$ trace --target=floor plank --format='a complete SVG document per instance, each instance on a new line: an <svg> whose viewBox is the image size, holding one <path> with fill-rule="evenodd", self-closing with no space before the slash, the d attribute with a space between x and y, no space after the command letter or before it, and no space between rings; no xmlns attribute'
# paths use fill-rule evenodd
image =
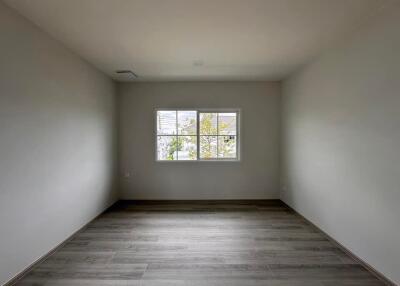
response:
<svg viewBox="0 0 400 286"><path fill-rule="evenodd" d="M359 264L339 249L315 228L278 201L257 201L253 202L122 202L99 217L56 252L26 275L17 285L68 285L165 286L169 285L180 286L259 286L263 285L278 286L358 286L377 286L383 284Z"/></svg>

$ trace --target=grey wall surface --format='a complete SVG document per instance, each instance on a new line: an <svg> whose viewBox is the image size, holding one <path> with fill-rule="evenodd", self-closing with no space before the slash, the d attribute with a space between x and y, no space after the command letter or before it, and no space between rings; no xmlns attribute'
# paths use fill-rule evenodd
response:
<svg viewBox="0 0 400 286"><path fill-rule="evenodd" d="M116 194L113 190L113 183L115 144L114 128L115 90L114 84L105 76L71 53L38 29L8 8L0 0L0 200L0 285L7 281L68 237L102 211L116 199Z"/></svg>
<svg viewBox="0 0 400 286"><path fill-rule="evenodd" d="M200 83L145 83L119 84L120 130L120 168L122 173L128 172L132 175L128 178L121 177L122 198L127 199L261 199L278 198L279 178L279 137L280 89L279 83L249 83L243 82L231 83L227 82L211 83L204 82ZM241 162L155 162L155 108L191 108L241 108Z"/></svg>
<svg viewBox="0 0 400 286"><path fill-rule="evenodd" d="M287 203L365 261L394 281L400 284L400 188L400 40L400 7L396 4L385 11L369 25L364 27L351 39L336 49L329 51L284 82L282 128L283 140L282 155L282 191L281 198Z"/></svg>

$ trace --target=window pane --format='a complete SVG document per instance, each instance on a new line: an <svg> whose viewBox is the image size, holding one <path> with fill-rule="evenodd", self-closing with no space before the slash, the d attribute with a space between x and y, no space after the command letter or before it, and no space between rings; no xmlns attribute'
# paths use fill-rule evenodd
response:
<svg viewBox="0 0 400 286"><path fill-rule="evenodd" d="M217 136L200 136L199 141L200 139L200 158L202 159L206 159L217 158Z"/></svg>
<svg viewBox="0 0 400 286"><path fill-rule="evenodd" d="M177 158L177 140L176 136L157 136L157 156L158 160L176 160Z"/></svg>
<svg viewBox="0 0 400 286"><path fill-rule="evenodd" d="M176 111L157 111L157 135L172 135L176 134L177 130Z"/></svg>
<svg viewBox="0 0 400 286"><path fill-rule="evenodd" d="M195 136L178 136L178 160L197 160L197 137Z"/></svg>
<svg viewBox="0 0 400 286"><path fill-rule="evenodd" d="M236 113L218 113L219 134L217 135L236 135Z"/></svg>
<svg viewBox="0 0 400 286"><path fill-rule="evenodd" d="M197 112L195 111L178 111L178 134L181 135L196 135L197 131L196 120L197 122Z"/></svg>
<svg viewBox="0 0 400 286"><path fill-rule="evenodd" d="M236 136L235 136L229 135L231 136L219 136L218 141L218 154L219 158L235 158L237 157L236 152Z"/></svg>
<svg viewBox="0 0 400 286"><path fill-rule="evenodd" d="M200 113L200 135L217 135L217 118L218 114L216 113Z"/></svg>

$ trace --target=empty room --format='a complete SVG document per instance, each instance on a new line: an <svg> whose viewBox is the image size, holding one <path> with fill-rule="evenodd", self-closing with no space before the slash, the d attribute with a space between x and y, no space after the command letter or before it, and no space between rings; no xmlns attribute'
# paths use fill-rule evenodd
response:
<svg viewBox="0 0 400 286"><path fill-rule="evenodd" d="M400 0L0 0L0 285L49 286L368 286L400 285Z"/></svg>

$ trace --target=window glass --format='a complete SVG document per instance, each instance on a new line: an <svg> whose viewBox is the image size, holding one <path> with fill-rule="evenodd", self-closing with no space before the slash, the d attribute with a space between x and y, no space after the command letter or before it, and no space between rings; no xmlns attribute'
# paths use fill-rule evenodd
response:
<svg viewBox="0 0 400 286"><path fill-rule="evenodd" d="M157 160L162 161L182 161L205 160L238 160L238 146L239 142L238 129L238 112L228 111L225 112L189 110L158 110L156 117L157 122L156 133L157 140L156 145Z"/></svg>
<svg viewBox="0 0 400 286"><path fill-rule="evenodd" d="M177 125L176 118L177 112L175 111L158 111L157 114L157 135L173 135L177 134L177 128L176 123Z"/></svg>

